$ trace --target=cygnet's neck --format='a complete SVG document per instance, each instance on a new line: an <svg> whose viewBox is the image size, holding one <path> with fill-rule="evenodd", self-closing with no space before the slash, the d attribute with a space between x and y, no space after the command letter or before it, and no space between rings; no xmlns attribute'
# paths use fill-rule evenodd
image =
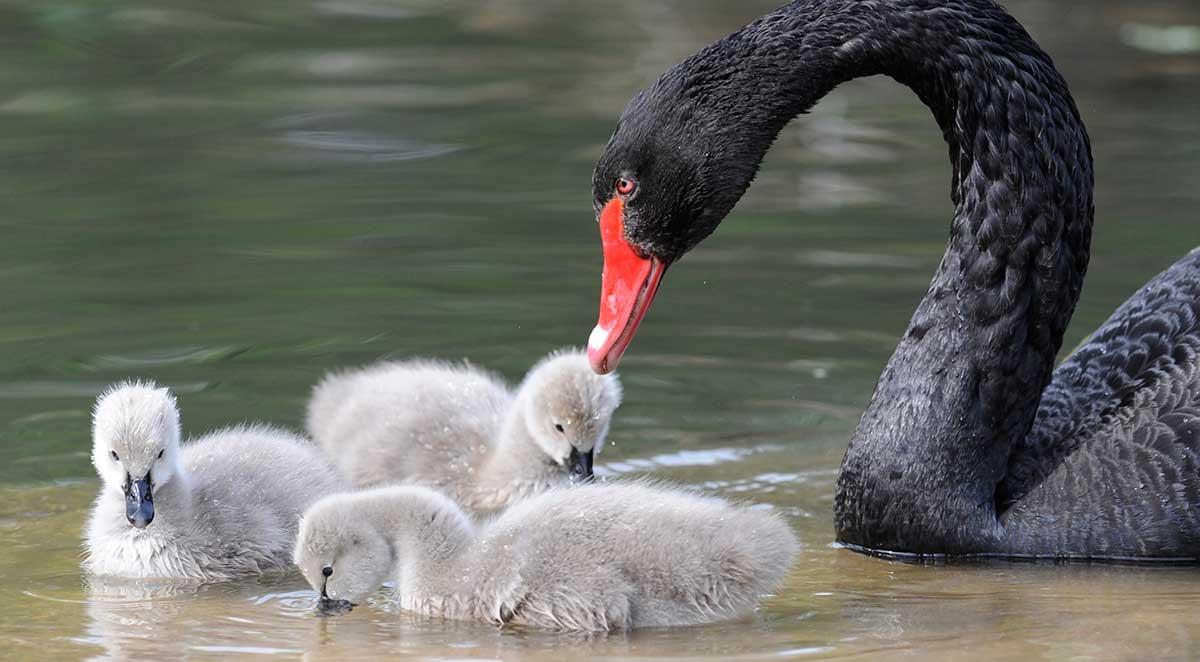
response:
<svg viewBox="0 0 1200 662"><path fill-rule="evenodd" d="M375 490L362 496L352 515L367 522L392 543L393 562L407 575L414 567L419 567L421 574L433 573L453 562L474 537L475 531L469 517L450 499L428 488L403 486Z"/></svg>
<svg viewBox="0 0 1200 662"><path fill-rule="evenodd" d="M530 394L525 390L520 390L514 397L503 420L498 438L492 446L488 459L483 463L479 476L480 486L497 488L521 481L538 482L547 480L556 467L533 437L528 416Z"/></svg>
<svg viewBox="0 0 1200 662"><path fill-rule="evenodd" d="M190 513L192 501L192 480L182 460L183 450L178 435L166 443L173 450L166 458L174 464L171 468L171 477L163 486L154 486L154 497L157 502L161 500L158 492L162 491L162 500L168 501L173 505L177 505L180 509Z"/></svg>
<svg viewBox="0 0 1200 662"><path fill-rule="evenodd" d="M168 497L174 501L187 506L190 510L193 494L192 478L182 465L175 465L171 479L163 486L163 490Z"/></svg>

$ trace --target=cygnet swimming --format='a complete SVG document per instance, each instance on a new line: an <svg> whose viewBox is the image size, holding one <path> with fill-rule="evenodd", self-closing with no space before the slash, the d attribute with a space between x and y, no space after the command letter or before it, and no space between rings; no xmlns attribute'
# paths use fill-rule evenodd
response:
<svg viewBox="0 0 1200 662"><path fill-rule="evenodd" d="M454 502L436 491L418 486L393 486L324 498L303 515L295 555L296 564L327 606L361 603L386 581L394 581L400 608L427 616L573 631L603 631L641 627L696 625L737 617L752 610L761 596L778 588L800 546L787 524L773 512L733 505L673 488L620 482L553 489L521 502L479 527Z"/></svg>
<svg viewBox="0 0 1200 662"><path fill-rule="evenodd" d="M246 425L217 431L182 446L177 403L169 390L148 382L125 382L112 387L100 396L94 408L92 460L103 482L86 527L84 570L100 576L211 581L289 568L300 514L314 501L343 487L340 477L316 447L291 433L259 425Z"/></svg>
<svg viewBox="0 0 1200 662"><path fill-rule="evenodd" d="M380 363L351 371L331 374L316 386L308 408L308 431L355 487L363 488L398 483L415 483L438 488L475 515L496 511L520 499L567 482L591 478L595 454L600 451L621 398L621 386L615 375L596 376L583 352L566 350L552 353L533 367L514 394L498 376L468 364L418 360Z"/></svg>

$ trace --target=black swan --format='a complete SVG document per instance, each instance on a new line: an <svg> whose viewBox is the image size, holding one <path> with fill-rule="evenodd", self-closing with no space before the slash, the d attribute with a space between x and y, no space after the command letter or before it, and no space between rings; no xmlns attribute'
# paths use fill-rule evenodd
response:
<svg viewBox="0 0 1200 662"><path fill-rule="evenodd" d="M742 196L778 131L842 81L882 73L913 89L933 114L949 146L954 214L948 246L924 298L881 377L844 456L835 496L837 540L859 551L892 554L1198 561L1200 551L1200 252L1192 252L1143 287L1055 371L1054 362L1086 273L1093 216L1093 174L1089 140L1066 84L1050 60L1017 21L991 0L798 0L760 18L673 67L629 103L594 172L593 192L605 253L600 318L589 343L589 357L598 373L614 369L652 300L667 267L710 234Z"/></svg>

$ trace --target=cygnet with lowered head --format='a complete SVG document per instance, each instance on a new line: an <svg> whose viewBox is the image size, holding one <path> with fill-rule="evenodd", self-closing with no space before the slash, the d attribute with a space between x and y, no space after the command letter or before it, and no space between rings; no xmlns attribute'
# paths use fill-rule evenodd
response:
<svg viewBox="0 0 1200 662"><path fill-rule="evenodd" d="M564 350L550 354L532 368L514 394L499 377L471 365L424 360L379 363L356 370L329 375L316 386L308 407L308 431L355 487L364 488L400 483L416 483L440 489L474 515L489 513L554 486L591 478L595 454L602 449L613 414L621 400L621 386L615 375L595 375L582 351Z"/></svg>
<svg viewBox="0 0 1200 662"><path fill-rule="evenodd" d="M288 432L263 426L247 425L223 429L182 446L178 406L169 390L148 382L123 382L101 394L94 408L92 460L102 481L86 528L84 570L99 576L214 581L288 568L300 514L317 499L344 487L341 479L315 446Z"/></svg>
<svg viewBox="0 0 1200 662"><path fill-rule="evenodd" d="M752 610L762 595L776 589L786 575L799 546L788 525L773 512L737 506L677 489L636 483L608 483L553 489L523 501L478 527L454 502L437 492L420 486L394 486L324 498L303 515L294 560L328 609L362 602L386 581L394 581L400 608L433 617L586 632L657 626L697 625L737 617Z"/></svg>

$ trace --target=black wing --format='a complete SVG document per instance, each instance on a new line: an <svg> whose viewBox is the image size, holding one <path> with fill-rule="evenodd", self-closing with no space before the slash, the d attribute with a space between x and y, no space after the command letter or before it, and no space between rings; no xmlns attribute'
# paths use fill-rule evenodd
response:
<svg viewBox="0 0 1200 662"><path fill-rule="evenodd" d="M1011 455L1008 474L997 492L1007 539L1014 549L1058 551L1088 556L1200 558L1200 252L1198 248L1149 282L1122 305L1083 345L1059 366L1043 396L1032 431Z"/></svg>

